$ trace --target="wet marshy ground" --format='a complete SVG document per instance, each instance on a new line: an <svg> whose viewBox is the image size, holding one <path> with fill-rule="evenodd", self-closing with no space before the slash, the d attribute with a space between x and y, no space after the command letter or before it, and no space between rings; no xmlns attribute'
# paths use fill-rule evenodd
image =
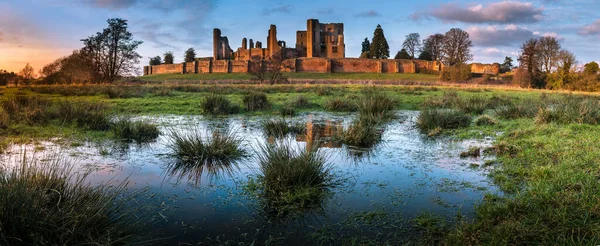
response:
<svg viewBox="0 0 600 246"><path fill-rule="evenodd" d="M159 125L162 135L155 141L143 144L107 141L102 143L50 141L27 145L11 145L2 157L3 165L17 165L23 157L40 159L67 158L82 170L92 170L89 180L93 185L128 180L131 190L143 190L144 194L138 201L140 206L148 206L153 218L152 228L147 232L167 244L193 244L204 242L209 244L282 242L286 244L308 242L339 243L342 238L353 238L378 242L392 239L396 242L407 241L419 236L419 232L412 221L423 213L439 215L443 220L454 221L458 213L469 218L473 216L474 206L485 194L498 192L487 178L488 167L482 165L490 157L460 158L460 153L474 146L484 147L491 145L491 140L456 140L446 137L429 138L414 126L418 111L396 111L396 117L385 125L381 143L370 149L353 148L340 143L334 138L351 122L353 115L318 113L300 115L288 120L306 124L306 134L293 134L281 139L265 136L261 128L262 117L235 116L223 118L209 118L201 116L178 116L140 117ZM307 148L316 144L333 165L336 185L311 208L295 211L272 208L270 203L253 191L258 176L257 146L277 141L287 141L297 148ZM247 158L224 167L184 168L177 165L168 148L170 139L167 133L172 130L185 131L197 130L206 134L214 130L231 130L245 141L243 146L249 154Z"/></svg>

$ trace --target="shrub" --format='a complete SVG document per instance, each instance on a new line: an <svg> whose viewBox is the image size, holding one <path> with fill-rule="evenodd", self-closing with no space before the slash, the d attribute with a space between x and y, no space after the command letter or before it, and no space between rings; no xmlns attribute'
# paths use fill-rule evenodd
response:
<svg viewBox="0 0 600 246"><path fill-rule="evenodd" d="M92 187L88 185L87 174L72 171L72 166L58 161L36 163L24 159L21 165L10 170L0 170L0 244L5 245L101 245L130 244L140 241L139 232L143 229L146 216L141 213L140 207L129 203L132 197L126 193L127 182L111 185L103 185Z"/></svg>
<svg viewBox="0 0 600 246"><path fill-rule="evenodd" d="M243 103L244 105L246 110L251 111L261 110L270 108L270 105L266 94L257 92L251 92L251 93L244 96L243 99Z"/></svg>
<svg viewBox="0 0 600 246"><path fill-rule="evenodd" d="M489 126L498 124L498 121L492 117L488 115L481 115L475 119L475 125L480 126Z"/></svg>
<svg viewBox="0 0 600 246"><path fill-rule="evenodd" d="M318 151L308 150L304 148L291 148L287 143L277 143L279 144L261 146L260 151L258 154L260 178L264 187L264 194L271 199L273 203L280 205L290 205L305 208L311 207L321 202L328 188L334 186L333 177L333 169L331 164L327 163L326 157Z"/></svg>
<svg viewBox="0 0 600 246"><path fill-rule="evenodd" d="M268 136L283 137L289 134L298 134L305 133L307 128L302 124L293 124L289 123L283 119L269 119L263 121L261 123L264 134Z"/></svg>
<svg viewBox="0 0 600 246"><path fill-rule="evenodd" d="M428 109L421 112L418 118L417 124L421 130L425 131L429 131L433 130L437 128L446 129L452 129L464 127L468 127L471 123L471 116L462 112L456 110L448 109Z"/></svg>
<svg viewBox="0 0 600 246"><path fill-rule="evenodd" d="M355 111L357 108L356 104L343 99L335 98L337 99L333 99L326 102L324 108L330 111L342 112L346 112Z"/></svg>
<svg viewBox="0 0 600 246"><path fill-rule="evenodd" d="M203 113L211 115L225 115L235 113L235 107L231 103L225 96L213 94L210 94L203 98L200 104Z"/></svg>
<svg viewBox="0 0 600 246"><path fill-rule="evenodd" d="M242 147L243 140L238 137L232 132L222 133L217 131L213 131L210 137L204 139L198 130L193 130L189 133L184 133L179 131L171 130L170 135L171 140L167 146L172 150L172 154L177 160L182 165L197 167L204 167L208 169L217 169L221 166L227 166L247 156L247 152Z"/></svg>
<svg viewBox="0 0 600 246"><path fill-rule="evenodd" d="M441 74L441 77L443 81L451 81L453 82L466 81L472 78L471 69L468 65L457 65L455 66L445 67Z"/></svg>
<svg viewBox="0 0 600 246"><path fill-rule="evenodd" d="M161 134L157 126L153 124L141 121L131 121L130 119L122 118L115 121L111 124L111 129L116 139L126 141L134 141L140 143L150 141L155 139Z"/></svg>

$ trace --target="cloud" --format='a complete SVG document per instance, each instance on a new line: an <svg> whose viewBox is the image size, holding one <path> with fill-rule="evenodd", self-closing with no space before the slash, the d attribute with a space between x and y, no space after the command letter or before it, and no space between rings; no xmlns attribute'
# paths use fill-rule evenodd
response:
<svg viewBox="0 0 600 246"><path fill-rule="evenodd" d="M269 9L264 9L263 11L263 15L269 15L275 13L287 13L285 14L291 13L291 12L293 8L291 5L285 5L281 6Z"/></svg>
<svg viewBox="0 0 600 246"><path fill-rule="evenodd" d="M373 17L377 17L381 16L381 14L374 10L370 10L368 11L359 13L354 16L357 17L366 17L368 18Z"/></svg>
<svg viewBox="0 0 600 246"><path fill-rule="evenodd" d="M441 20L445 22L483 23L534 23L543 19L543 7L537 8L531 3L524 3L516 1L504 1L489 4L485 6L482 4L473 5L466 7L451 3L442 5L430 11L424 12L419 12L415 13L410 16L413 20L419 20L425 18L433 18Z"/></svg>
<svg viewBox="0 0 600 246"><path fill-rule="evenodd" d="M332 8L328 8L326 9L322 9L317 11L318 14L332 14L334 13L334 9Z"/></svg>
<svg viewBox="0 0 600 246"><path fill-rule="evenodd" d="M96 7L112 9L123 9L131 7L139 2L137 1L139 0L87 0L83 2L85 3L95 5Z"/></svg>
<svg viewBox="0 0 600 246"><path fill-rule="evenodd" d="M564 38L556 33L552 32L541 33L539 32L530 30L526 28L511 24L506 26L503 28L499 28L495 26L481 27L475 26L467 28L467 30L474 45L487 47L494 46L496 47L501 46L514 46L523 42L529 39L544 36L550 36L561 40Z"/></svg>
<svg viewBox="0 0 600 246"><path fill-rule="evenodd" d="M600 35L600 18L593 23L585 26L579 30L578 34L584 36Z"/></svg>

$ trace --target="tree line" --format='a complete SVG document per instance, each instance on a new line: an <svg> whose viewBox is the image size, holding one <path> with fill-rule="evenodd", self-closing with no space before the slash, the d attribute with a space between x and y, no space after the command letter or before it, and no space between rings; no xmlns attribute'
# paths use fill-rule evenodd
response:
<svg viewBox="0 0 600 246"><path fill-rule="evenodd" d="M396 53L394 59L418 59L423 60L438 61L450 66L460 65L472 60L473 56L471 52L472 42L467 32L459 28L452 28L444 34L439 33L431 35L422 40L419 33L409 33L403 43L402 49ZM362 43L361 58L378 59L388 59L390 56L389 46L386 39L381 25L377 25L371 41L366 37Z"/></svg>

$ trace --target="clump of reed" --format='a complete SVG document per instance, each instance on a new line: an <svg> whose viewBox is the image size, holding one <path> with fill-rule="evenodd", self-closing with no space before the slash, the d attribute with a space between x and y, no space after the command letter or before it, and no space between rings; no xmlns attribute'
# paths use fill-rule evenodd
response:
<svg viewBox="0 0 600 246"><path fill-rule="evenodd" d="M208 137L204 137L199 130L193 130L187 133L179 131L173 130L169 133L170 139L168 146L172 150L172 155L183 165L194 167L205 167L210 168L222 166L227 166L236 161L245 157L247 153L242 147L243 140L238 137L235 133L231 132L222 133L218 131L213 131Z"/></svg>
<svg viewBox="0 0 600 246"><path fill-rule="evenodd" d="M369 148L380 142L382 137L382 130L378 129L378 125L381 120L375 116L369 115L359 115L349 126L342 134L341 138L343 143L352 146L360 147Z"/></svg>
<svg viewBox="0 0 600 246"><path fill-rule="evenodd" d="M294 148L288 143L279 143L272 145L262 145L258 154L259 166L259 178L264 188L264 194L278 207L291 205L292 207L303 209L312 207L321 202L330 187L334 186L334 177L332 165L327 162L327 158L320 152L314 149Z"/></svg>
<svg viewBox="0 0 600 246"><path fill-rule="evenodd" d="M0 170L0 245L107 245L136 243L140 241L139 232L145 229L145 224L148 219L141 208L130 203L134 195L126 191L127 182L109 185L89 186L87 175L73 170L73 166L61 160L46 162L37 162L23 159L21 165L8 170Z"/></svg>
<svg viewBox="0 0 600 246"><path fill-rule="evenodd" d="M568 97L563 102L550 105L546 107L541 107L539 108L535 118L536 123L541 124L551 123L552 122L566 124L570 123L585 124L600 124L600 100L594 99L589 99L572 97Z"/></svg>
<svg viewBox="0 0 600 246"><path fill-rule="evenodd" d="M58 104L57 117L59 119L64 123L75 123L78 127L91 130L108 130L110 127L110 115L105 104L101 103L83 102L62 101Z"/></svg>
<svg viewBox="0 0 600 246"><path fill-rule="evenodd" d="M311 103L310 102L306 97L302 96L298 96L295 100L293 104L296 108L306 108L310 107Z"/></svg>
<svg viewBox="0 0 600 246"><path fill-rule="evenodd" d="M284 137L289 134L301 134L306 132L306 128L304 124L298 123L295 124L288 122L284 119L266 119L261 122L262 127L263 131L266 136L271 136L281 138L279 137Z"/></svg>
<svg viewBox="0 0 600 246"><path fill-rule="evenodd" d="M456 91L448 91L443 93L443 94L440 98L440 96L431 97L427 99L423 102L423 106L426 108L453 108L460 103L461 100Z"/></svg>
<svg viewBox="0 0 600 246"><path fill-rule="evenodd" d="M243 102L244 106L247 111L251 111L262 110L270 108L271 106L269 102L266 94L261 92L251 92L243 97Z"/></svg>
<svg viewBox="0 0 600 246"><path fill-rule="evenodd" d="M368 92L363 95L358 104L358 109L359 115L363 116L371 116L384 119L391 116L391 112L395 107L396 103L393 99L382 93L372 92Z"/></svg>
<svg viewBox="0 0 600 246"><path fill-rule="evenodd" d="M421 112L418 118L417 124L420 129L427 132L437 129L454 129L464 127L468 127L471 123L472 119L470 115L460 111L452 109L428 109L421 111Z"/></svg>
<svg viewBox="0 0 600 246"><path fill-rule="evenodd" d="M291 105L283 105L279 112L282 117L290 116L294 116L296 115L296 111L294 107Z"/></svg>
<svg viewBox="0 0 600 246"><path fill-rule="evenodd" d="M326 110L338 112L347 112L356 111L357 109L357 105L353 102L346 100L338 98L337 98L326 101L324 107Z"/></svg>
<svg viewBox="0 0 600 246"><path fill-rule="evenodd" d="M9 116L12 123L21 123L31 125L47 124L53 117L52 110L51 112L52 103L50 100L44 99L34 96L23 94L19 94L11 96L7 96L6 100L2 101L2 107Z"/></svg>
<svg viewBox="0 0 600 246"><path fill-rule="evenodd" d="M498 120L494 119L492 116L486 115L482 115L478 117L477 117L474 122L475 122L475 125L480 126L489 126L496 125L498 124Z"/></svg>
<svg viewBox="0 0 600 246"><path fill-rule="evenodd" d="M483 97L470 97L470 98L459 100L456 103L456 107L466 113L473 114L481 114L486 110L488 109L490 105L488 99Z"/></svg>
<svg viewBox="0 0 600 246"><path fill-rule="evenodd" d="M530 118L536 116L536 110L538 107L536 103L532 102L527 102L519 103L511 102L495 109L494 112L497 117L505 119Z"/></svg>
<svg viewBox="0 0 600 246"><path fill-rule="evenodd" d="M120 118L111 123L111 130L115 138L122 141L134 141L140 143L151 141L155 139L160 135L160 131L156 125L147 122L141 121L133 121L127 118Z"/></svg>
<svg viewBox="0 0 600 246"><path fill-rule="evenodd" d="M225 115L235 113L237 109L225 96L214 94L210 94L202 98L200 105L201 109L204 114L215 115Z"/></svg>

